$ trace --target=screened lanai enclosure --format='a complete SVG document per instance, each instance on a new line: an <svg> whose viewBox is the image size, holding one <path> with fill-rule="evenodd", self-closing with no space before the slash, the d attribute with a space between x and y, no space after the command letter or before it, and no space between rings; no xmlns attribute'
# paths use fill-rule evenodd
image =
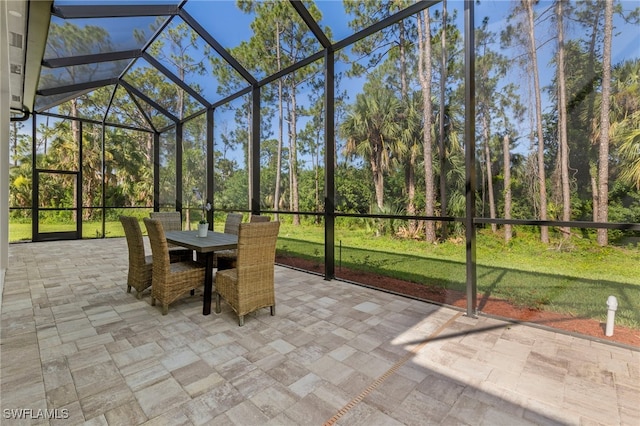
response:
<svg viewBox="0 0 640 426"><path fill-rule="evenodd" d="M267 215L281 223L276 262L324 276L461 308L469 315L488 314L591 334L573 323L577 319L592 321L597 333L607 314L607 297L618 298L617 325L640 345L640 92L639 9L636 1L227 1L56 1L25 1L26 33L11 35L10 49L25 49L14 72L24 93L11 99L9 242L123 237L119 214L147 217L151 211L181 211L184 229L194 229L204 215L213 229L221 229L228 212Z"/></svg>

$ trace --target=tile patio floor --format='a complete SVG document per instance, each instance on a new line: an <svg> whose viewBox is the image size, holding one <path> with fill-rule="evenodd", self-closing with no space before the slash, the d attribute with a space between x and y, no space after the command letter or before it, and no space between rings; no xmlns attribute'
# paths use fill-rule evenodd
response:
<svg viewBox="0 0 640 426"><path fill-rule="evenodd" d="M126 292L127 247L124 238L10 245L10 267L6 272L1 312L0 391L1 425L25 424L166 425L430 425L526 425L533 424L606 425L640 425L640 352L523 325L515 325L487 317L469 318L458 311L280 267L276 268L277 313L273 318L267 308L247 316L242 328L226 303L221 314L202 315L201 292L171 305L167 316L162 316L158 307L150 306L148 292L141 301ZM51 415L68 419L44 419Z"/></svg>

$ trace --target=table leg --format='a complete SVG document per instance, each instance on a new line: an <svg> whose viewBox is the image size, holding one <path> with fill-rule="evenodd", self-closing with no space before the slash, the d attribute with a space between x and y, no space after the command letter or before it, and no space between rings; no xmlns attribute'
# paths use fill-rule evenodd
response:
<svg viewBox="0 0 640 426"><path fill-rule="evenodd" d="M203 315L209 315L211 311L212 290L213 284L213 252L203 253L206 257L205 283L204 287L203 308Z"/></svg>

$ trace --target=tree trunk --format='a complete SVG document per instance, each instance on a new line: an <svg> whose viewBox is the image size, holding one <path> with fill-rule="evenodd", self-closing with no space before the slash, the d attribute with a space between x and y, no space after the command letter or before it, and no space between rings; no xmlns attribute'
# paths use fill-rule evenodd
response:
<svg viewBox="0 0 640 426"><path fill-rule="evenodd" d="M382 164L381 155L380 150L382 145L379 141L373 147L374 151L374 155L372 156L370 161L374 184L375 195L376 199L376 204L380 212L383 210L384 202L384 176L382 171L379 165Z"/></svg>
<svg viewBox="0 0 640 426"><path fill-rule="evenodd" d="M608 185L609 163L609 135L610 121L609 117L611 84L611 54L612 30L613 0L606 0L605 7L604 41L603 52L602 96L600 120L600 135L598 179L598 222L604 223L608 222ZM606 246L608 243L608 234L607 229L598 229L597 234L597 241L600 246Z"/></svg>
<svg viewBox="0 0 640 426"><path fill-rule="evenodd" d="M43 142L43 154L47 155L48 145L48 132L46 131L42 133L44 133ZM49 129L49 116L46 116L45 123L45 129Z"/></svg>
<svg viewBox="0 0 640 426"><path fill-rule="evenodd" d="M75 146L76 152L79 153L80 144L82 143L82 136L80 132L80 128L78 120L71 120L71 126L73 139ZM70 115L73 117L77 117L77 98L74 98L71 102L71 108ZM71 167L75 167L77 171L81 166L81 158L74 157L75 161L71 165ZM77 199L77 191L79 190L78 185L74 184L73 187L73 200L74 206ZM76 206L79 210L73 210L72 214L72 218L74 222L77 220L78 211L82 211L80 206ZM73 164L76 160L77 164ZM82 184L80 181L80 185Z"/></svg>
<svg viewBox="0 0 640 426"><path fill-rule="evenodd" d="M247 149L246 153L247 167L247 171L249 168L249 163L251 160L253 154L252 151L253 144L252 143L252 136L251 132L252 126L251 111L251 107L247 107L246 121L247 129ZM251 173L247 173L247 184L249 207L251 208L252 199L253 193Z"/></svg>
<svg viewBox="0 0 640 426"><path fill-rule="evenodd" d="M489 210L491 219L496 219L496 214L494 192L493 185L491 160L490 143L490 136L488 117L488 111L485 111L482 116L483 135L484 143L484 153L485 159L488 199L489 197ZM492 222L491 227L493 233L497 232L497 225Z"/></svg>
<svg viewBox="0 0 640 426"><path fill-rule="evenodd" d="M510 164L510 142L509 137L506 133L503 138L503 160L504 164L503 168L504 182L504 218L507 220L511 219L511 210L512 198L511 187ZM505 243L508 243L512 237L512 225L508 224L505 224L504 229L504 233Z"/></svg>
<svg viewBox="0 0 640 426"><path fill-rule="evenodd" d="M18 149L17 151L18 131L18 123L16 122L12 122L11 125L13 128L11 136L12 136L12 142L13 162L13 166L17 168L18 162L17 157Z"/></svg>
<svg viewBox="0 0 640 426"><path fill-rule="evenodd" d="M416 214L415 201L416 188L415 173L415 165L417 158L416 150L411 148L410 151L409 165L406 171L406 175L407 195L408 199L407 206L407 215L412 216ZM412 237L417 233L417 222L414 220L408 220L408 226L409 232Z"/></svg>
<svg viewBox="0 0 640 426"><path fill-rule="evenodd" d="M434 180L432 160L433 151L431 135L432 108L431 99L431 82L432 76L430 20L429 9L424 9L418 16L418 28L419 58L418 62L419 76L423 100L423 150L425 178L425 216L434 216ZM428 220L425 227L425 239L428 243L432 243L436 241L435 228L435 222Z"/></svg>
<svg viewBox="0 0 640 426"><path fill-rule="evenodd" d="M445 131L445 96L447 69L446 34L447 18L446 0L443 0L442 5L441 51L440 93L439 132L439 142L438 147L439 151L440 171L440 179L439 177L440 189L441 216L447 216L446 168ZM442 240L446 240L448 236L447 222L442 222L441 229Z"/></svg>
<svg viewBox="0 0 640 426"><path fill-rule="evenodd" d="M290 128L290 163L291 185L290 189L292 205L292 211L295 212L293 216L293 225L300 225L300 217L298 213L299 209L299 196L298 187L297 164L297 128L296 124L297 116L296 110L297 106L296 99L296 84L292 75L291 78L290 95L291 106L290 117L291 117Z"/></svg>
<svg viewBox="0 0 640 426"><path fill-rule="evenodd" d="M527 13L529 28L529 43L530 55L533 72L535 100L537 140L538 142L537 159L539 192L540 212L540 220L547 221L547 206L546 183L544 157L544 140L542 124L542 119L541 92L537 59L537 50L534 31L535 26L534 21L533 6L534 0L526 0L525 3ZM540 226L541 236L541 240L544 244L549 242L548 226Z"/></svg>
<svg viewBox="0 0 640 426"><path fill-rule="evenodd" d="M404 21L399 21L399 55L400 69L401 91L401 102L406 111L409 107L406 58L405 40L406 40ZM407 215L412 216L416 214L415 201L415 171L416 157L415 150L413 150L410 142L409 150L410 150L408 162L405 167L405 183L407 191ZM408 220L408 228L410 235L414 236L418 225L415 220Z"/></svg>
<svg viewBox="0 0 640 426"><path fill-rule="evenodd" d="M599 203L598 198L598 187L597 170L597 166L594 164L590 164L590 177L592 196L592 219L594 222L598 222Z"/></svg>
<svg viewBox="0 0 640 426"><path fill-rule="evenodd" d="M571 201L569 175L569 151L567 135L567 112L566 89L564 55L563 0L557 1L557 24L558 34L557 73L558 87L558 136L560 148L560 159L563 214L562 221L571 221ZM562 226L561 231L566 239L570 237L570 228Z"/></svg>
<svg viewBox="0 0 640 426"><path fill-rule="evenodd" d="M316 150L313 155L314 159L315 179L315 200L316 210L318 213L321 209L320 200L320 179L319 181L320 159L321 154L320 150L321 144L321 139L322 135L319 126L316 135ZM316 218L316 224L321 224L321 216L317 215Z"/></svg>
<svg viewBox="0 0 640 426"><path fill-rule="evenodd" d="M279 210L280 196L282 159L283 137L283 86L282 79L278 79L278 141L276 165L276 174L273 207L276 212ZM278 71L281 71L281 56L279 23L276 23L276 50ZM279 221L279 216L277 213L273 216L275 221Z"/></svg>
<svg viewBox="0 0 640 426"><path fill-rule="evenodd" d="M598 209L597 168L596 164L595 142L597 131L596 127L597 120L594 119L596 105L595 83L592 83L592 92L588 98L588 104L586 117L584 121L589 128L592 137L592 142L589 147L590 151L589 159L594 162L590 166L589 170L592 195L592 211L593 221L597 223ZM597 37L599 33L599 25L602 7L595 7L590 9L594 12L592 23L592 29L589 41L589 59L586 72L587 71L593 82L595 80L596 70L595 66L596 62L596 55Z"/></svg>
<svg viewBox="0 0 640 426"><path fill-rule="evenodd" d="M408 93L407 73L406 68L406 62L405 39L406 39L405 32L404 22L402 21L398 22L399 28L399 56L400 68L401 90L401 98L403 102L407 101Z"/></svg>

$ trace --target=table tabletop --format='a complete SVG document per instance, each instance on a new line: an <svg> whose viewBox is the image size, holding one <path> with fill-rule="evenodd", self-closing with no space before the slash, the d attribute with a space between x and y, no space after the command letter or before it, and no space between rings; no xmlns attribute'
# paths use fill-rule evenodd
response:
<svg viewBox="0 0 640 426"><path fill-rule="evenodd" d="M197 229L194 231L166 231L165 234L167 242L191 249L201 253L208 253L223 250L236 249L238 240L237 235L223 233L219 232L209 231L206 237L199 237Z"/></svg>

